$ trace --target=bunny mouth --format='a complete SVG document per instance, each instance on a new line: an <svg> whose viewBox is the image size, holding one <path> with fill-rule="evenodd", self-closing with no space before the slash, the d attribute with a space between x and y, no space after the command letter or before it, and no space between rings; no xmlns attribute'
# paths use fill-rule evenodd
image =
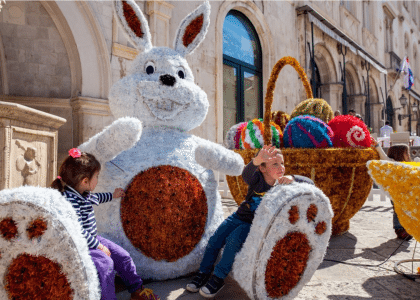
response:
<svg viewBox="0 0 420 300"><path fill-rule="evenodd" d="M155 117L161 120L168 120L172 119L182 110L186 108L189 104L183 105L180 104L168 99L161 99L157 100L153 99L148 99L144 101L151 112Z"/></svg>

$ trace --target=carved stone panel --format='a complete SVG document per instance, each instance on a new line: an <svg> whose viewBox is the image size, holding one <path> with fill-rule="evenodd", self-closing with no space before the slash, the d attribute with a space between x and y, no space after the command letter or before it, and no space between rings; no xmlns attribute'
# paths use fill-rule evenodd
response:
<svg viewBox="0 0 420 300"><path fill-rule="evenodd" d="M43 186L49 186L53 178L52 170L54 163L54 143L55 133L37 131L21 128L12 127L10 164L10 188L17 187L22 185Z"/></svg>
<svg viewBox="0 0 420 300"><path fill-rule="evenodd" d="M18 104L3 102L0 101L0 146L3 151L0 157L0 189L18 187L23 185L27 185L47 187L56 176L57 170L57 146L58 128L66 122L65 119Z"/></svg>

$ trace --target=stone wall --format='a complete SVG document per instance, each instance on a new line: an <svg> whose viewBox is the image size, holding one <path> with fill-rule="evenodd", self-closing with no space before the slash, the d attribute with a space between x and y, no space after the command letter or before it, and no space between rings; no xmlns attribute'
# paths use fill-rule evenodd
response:
<svg viewBox="0 0 420 300"><path fill-rule="evenodd" d="M20 1L6 4L0 15L0 30L7 59L7 73L9 85L9 95L60 98L66 98L70 97L71 88L69 63L65 47L56 27L50 16L41 4L37 1L18 2Z"/></svg>

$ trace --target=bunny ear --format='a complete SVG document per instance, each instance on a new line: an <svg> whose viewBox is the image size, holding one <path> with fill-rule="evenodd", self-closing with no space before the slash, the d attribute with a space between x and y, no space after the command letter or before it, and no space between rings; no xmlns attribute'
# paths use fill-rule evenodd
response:
<svg viewBox="0 0 420 300"><path fill-rule="evenodd" d="M128 37L139 50L143 51L152 48L151 36L147 21L142 12L136 3L132 0L127 0L123 1L119 0L114 1L114 6L117 17L123 28Z"/></svg>
<svg viewBox="0 0 420 300"><path fill-rule="evenodd" d="M192 53L204 39L208 29L210 22L210 5L208 1L206 1L195 10L188 15L181 23L177 31L174 48L180 55L184 57L188 54Z"/></svg>

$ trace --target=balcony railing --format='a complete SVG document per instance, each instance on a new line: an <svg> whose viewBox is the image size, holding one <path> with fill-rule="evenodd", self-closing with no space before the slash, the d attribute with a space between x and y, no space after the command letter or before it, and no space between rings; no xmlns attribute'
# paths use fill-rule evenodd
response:
<svg viewBox="0 0 420 300"><path fill-rule="evenodd" d="M389 59L388 60L387 67L388 71L390 71L399 72L396 70L400 67L401 63L401 59L397 54L392 51L388 52Z"/></svg>

